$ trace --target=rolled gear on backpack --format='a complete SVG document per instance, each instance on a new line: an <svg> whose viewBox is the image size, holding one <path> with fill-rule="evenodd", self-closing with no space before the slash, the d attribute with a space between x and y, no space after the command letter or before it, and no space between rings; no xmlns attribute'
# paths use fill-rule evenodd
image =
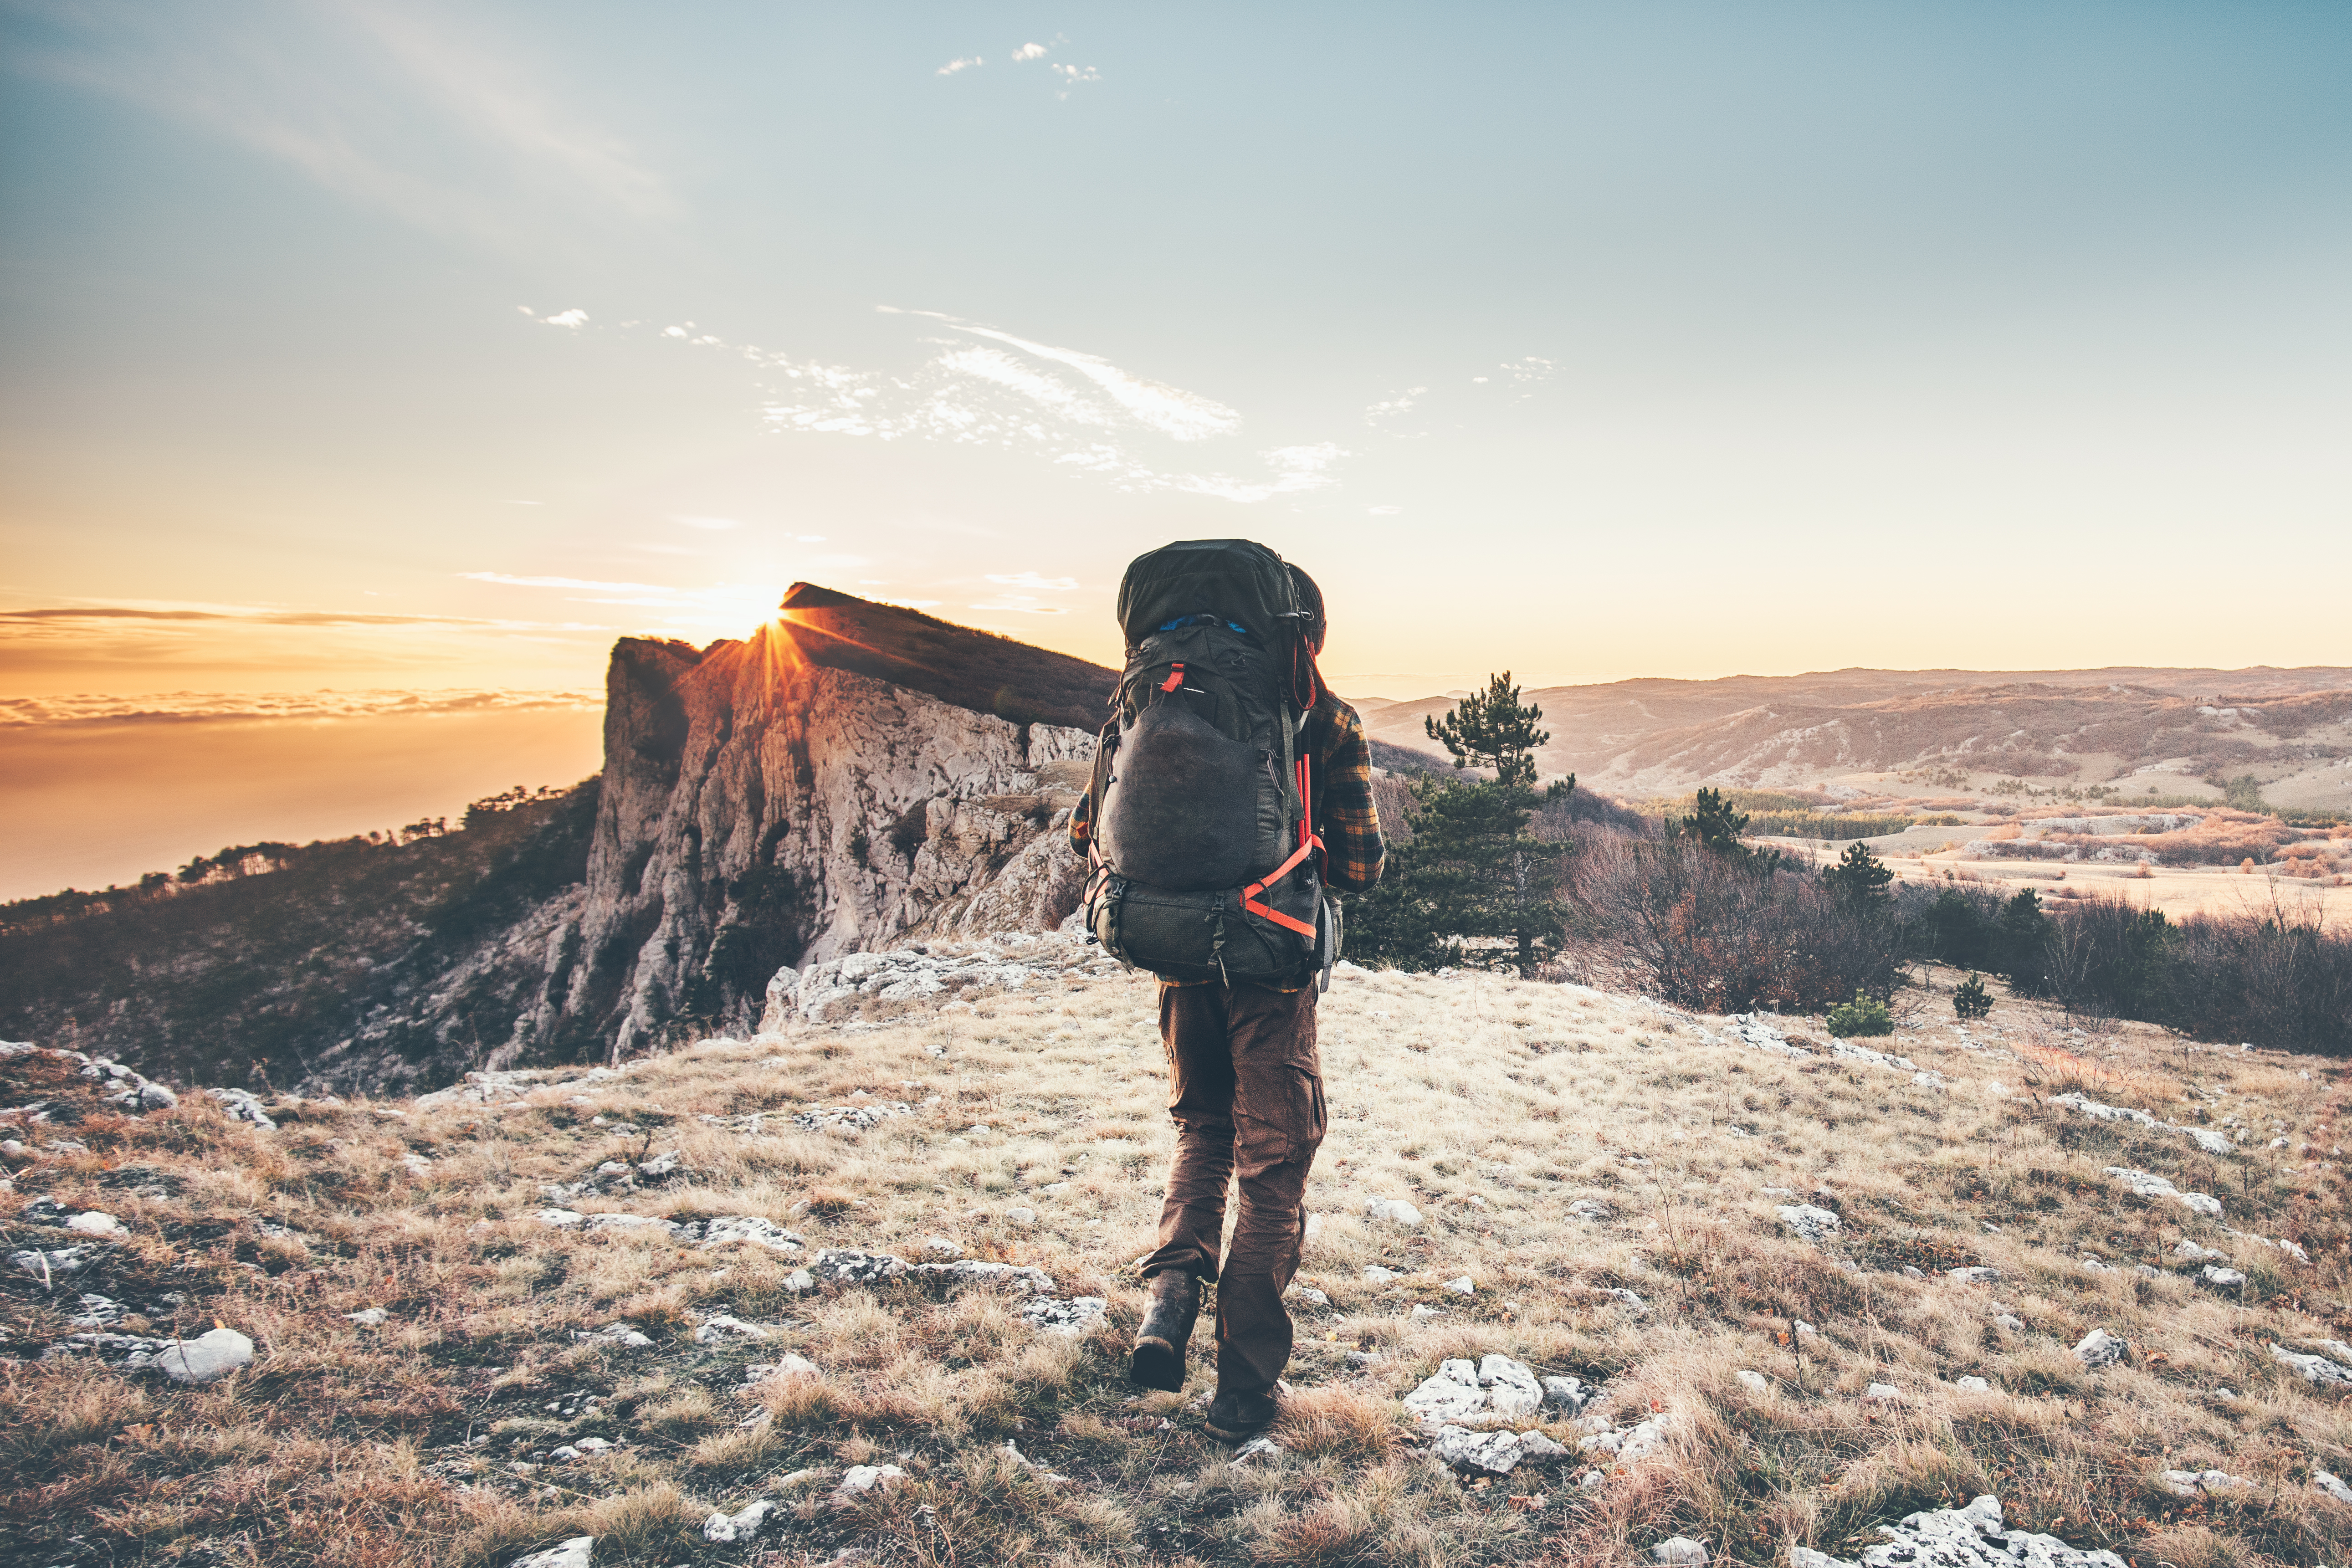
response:
<svg viewBox="0 0 2352 1568"><path fill-rule="evenodd" d="M1123 578L1118 607L1128 650L1124 672L1098 745L1093 780L1088 925L1104 948L1123 962L1171 979L1297 984L1337 958L1339 922L1322 879L1321 842L1311 823L1312 764L1297 745L1317 692L1298 689L1303 613L1289 571L1273 551L1246 541L1180 542L1138 558Z"/></svg>

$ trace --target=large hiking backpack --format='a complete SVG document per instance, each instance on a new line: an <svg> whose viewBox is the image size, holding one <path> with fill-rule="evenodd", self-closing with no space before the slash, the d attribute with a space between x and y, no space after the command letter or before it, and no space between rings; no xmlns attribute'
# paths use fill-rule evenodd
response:
<svg viewBox="0 0 2352 1568"><path fill-rule="evenodd" d="M1087 916L1092 933L1114 957L1167 978L1293 985L1321 970L1326 982L1340 944L1337 906L1326 893L1311 808L1313 767L1297 744L1315 693L1311 658L1301 658L1304 614L1289 570L1273 551L1244 540L1176 542L1140 557L1128 568L1118 603L1128 654L1111 719L1102 729L1090 791L1092 819Z"/></svg>

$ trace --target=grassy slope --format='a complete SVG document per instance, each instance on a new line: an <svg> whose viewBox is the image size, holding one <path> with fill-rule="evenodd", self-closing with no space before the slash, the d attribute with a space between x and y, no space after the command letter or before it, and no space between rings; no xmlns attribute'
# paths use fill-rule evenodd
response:
<svg viewBox="0 0 2352 1568"><path fill-rule="evenodd" d="M202 1102L134 1124L94 1117L77 1134L90 1151L34 1161L16 1187L116 1212L133 1232L96 1287L133 1301L184 1291L184 1329L226 1321L262 1344L254 1370L206 1391L165 1391L108 1373L24 1364L5 1373L0 1458L19 1548L82 1531L121 1562L507 1563L527 1543L593 1531L599 1564L818 1561L854 1542L899 1563L1609 1563L1679 1531L1740 1562L1780 1563L1791 1540L1839 1550L1871 1523L1991 1489L2018 1523L2156 1563L2344 1561L2352 1515L2306 1484L2310 1468L2352 1468L2352 1422L2270 1360L2264 1345L2347 1331L2341 1180L2304 1142L2333 1150L2336 1068L2320 1061L2184 1049L2137 1028L2082 1039L2018 1003L1995 1011L1993 1053L1963 1048L1938 1005L1888 1043L1947 1076L1941 1090L1864 1062L1764 1055L1633 998L1483 977L1343 977L1325 1001L1323 1054L1334 1118L1308 1202L1323 1220L1304 1271L1333 1307L1302 1310L1286 1458L1234 1468L1198 1435L1184 1396L1135 1394L1119 1376L1168 1145L1149 984L1120 976L684 1052L507 1110L304 1107L275 1135L231 1125ZM898 1283L791 1297L785 1261L747 1247L726 1258L645 1236L556 1234L531 1222L541 1184L676 1146L697 1176L615 1205L651 1214L761 1213L823 1245L887 1247L912 1258L930 1234L1055 1273L1062 1293L1109 1296L1109 1325L1077 1342L1030 1334L1003 1297ZM1465 1487L1412 1446L1394 1401L1447 1357L1488 1352L1611 1381L1618 1419L1661 1408L1679 1423L1673 1451L1580 1492L1563 1471ZM845 1101L856 1090L935 1104L865 1133L727 1132L696 1118ZM2179 1121L2241 1119L2253 1152L2210 1160L2181 1136L2089 1121L2044 1098L2073 1086ZM2231 1226L2308 1245L2306 1268L2102 1175L2130 1164L2223 1196ZM1855 1273L1780 1227L1767 1185L1835 1194ZM786 1531L758 1549L705 1544L699 1520L766 1493L793 1505ZM2183 1234L2227 1250L2252 1278L2242 1303L2190 1283L2168 1259ZM843 1464L898 1462L911 1482L845 1513L818 1500ZM2211 1466L2257 1483L2237 1501L2190 1504L2155 1487L2154 1471ZM35 1286L11 1279L5 1324L20 1352L65 1331ZM773 1327L775 1338L733 1350L695 1347L690 1326L721 1311ZM2085 1373L2067 1349L2095 1326L2134 1342L2128 1364ZM1351 1218L1370 1195L1411 1196L1430 1216L1413 1232ZM823 1372L740 1389L740 1367L790 1348ZM575 1344L569 1336L624 1319L658 1342L638 1352ZM587 1434L626 1439L614 1456L568 1467L532 1457ZM2002 1268L1993 1289L1905 1277L1903 1263ZM1039 1480L1002 1454L1006 1438L1068 1481ZM1579 1196L1616 1207L1605 1225L1565 1217ZM2084 1269L2084 1250L2165 1277ZM1371 1260L1410 1271L1398 1286L1360 1281ZM341 1314L380 1305L392 1321L367 1331ZM1871 1382L1895 1384L1900 1405L1861 1402ZM1465 1272L1478 1288L1466 1302L1439 1286Z"/></svg>

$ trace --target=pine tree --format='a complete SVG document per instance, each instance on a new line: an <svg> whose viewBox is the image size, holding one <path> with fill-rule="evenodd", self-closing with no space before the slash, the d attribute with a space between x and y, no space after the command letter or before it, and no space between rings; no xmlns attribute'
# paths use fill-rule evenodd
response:
<svg viewBox="0 0 2352 1568"><path fill-rule="evenodd" d="M1542 714L1540 708L1519 703L1520 689L1512 683L1509 671L1491 676L1486 691L1464 698L1444 719L1424 718L1426 734L1443 743L1454 759L1454 768L1478 767L1494 769L1497 783L1532 788L1538 775L1533 753L1550 740L1550 733L1535 728Z"/></svg>
<svg viewBox="0 0 2352 1568"><path fill-rule="evenodd" d="M1703 787L1696 791L1695 807L1690 816L1666 818L1666 837L1691 838L1724 858L1769 871L1780 864L1780 851L1759 852L1741 841L1751 818L1732 806L1718 790Z"/></svg>
<svg viewBox="0 0 2352 1568"><path fill-rule="evenodd" d="M1418 810L1406 865L1391 910L1375 913L1391 919L1399 944L1418 945L1421 929L1455 938L1505 938L1512 943L1511 965L1526 976L1555 953L1564 929L1564 912L1555 894L1557 860L1569 848L1564 841L1537 839L1525 831L1537 802L1535 751L1551 737L1537 727L1541 710L1519 702L1519 689L1506 672L1491 677L1486 691L1463 700L1444 721L1425 720L1426 731L1452 752L1457 768L1492 768L1495 780L1423 779L1412 785ZM1553 788L1555 797L1573 788L1573 779Z"/></svg>
<svg viewBox="0 0 2352 1568"><path fill-rule="evenodd" d="M1857 839L1849 845L1840 863L1823 873L1823 881L1844 899L1858 905L1876 905L1886 901L1893 873L1878 859L1866 844Z"/></svg>

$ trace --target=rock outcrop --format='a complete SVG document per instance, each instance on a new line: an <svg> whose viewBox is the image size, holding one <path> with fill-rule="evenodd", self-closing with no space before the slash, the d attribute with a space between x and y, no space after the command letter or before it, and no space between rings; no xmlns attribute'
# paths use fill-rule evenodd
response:
<svg viewBox="0 0 2352 1568"><path fill-rule="evenodd" d="M519 1029L515 1044L572 1026L594 1032L619 1058L656 1043L677 1020L705 1029L756 1023L774 973L887 944L908 931L971 940L1001 931L1051 929L1076 909L1083 873L1062 829L1090 763L1094 737L1079 728L1013 721L858 673L805 662L782 620L741 642L720 642L698 654L683 645L629 639L615 647L609 680L604 784L580 915L555 938L563 973L535 1028Z"/></svg>

